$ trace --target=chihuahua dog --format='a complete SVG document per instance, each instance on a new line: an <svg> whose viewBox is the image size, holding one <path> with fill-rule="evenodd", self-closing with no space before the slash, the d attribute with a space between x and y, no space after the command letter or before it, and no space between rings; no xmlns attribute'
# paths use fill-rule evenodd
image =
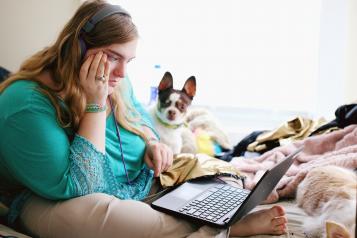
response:
<svg viewBox="0 0 357 238"><path fill-rule="evenodd" d="M189 77L180 91L173 88L173 78L170 72L166 72L163 77L158 87L158 99L157 103L150 111L157 130L160 136L160 140L171 148L174 154L180 153L184 142L182 137L184 133L187 133L187 129L184 122L187 109L191 103L196 92L196 81L194 76Z"/></svg>

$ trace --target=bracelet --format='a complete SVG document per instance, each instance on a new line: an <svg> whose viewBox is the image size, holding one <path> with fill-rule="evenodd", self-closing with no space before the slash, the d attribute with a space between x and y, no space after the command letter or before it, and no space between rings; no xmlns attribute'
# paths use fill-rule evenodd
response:
<svg viewBox="0 0 357 238"><path fill-rule="evenodd" d="M154 137L152 137L148 139L146 143L148 144L152 142L160 142L158 138Z"/></svg>
<svg viewBox="0 0 357 238"><path fill-rule="evenodd" d="M85 112L93 113L106 111L107 107L105 103L103 106L102 106L98 104L87 104L85 110Z"/></svg>

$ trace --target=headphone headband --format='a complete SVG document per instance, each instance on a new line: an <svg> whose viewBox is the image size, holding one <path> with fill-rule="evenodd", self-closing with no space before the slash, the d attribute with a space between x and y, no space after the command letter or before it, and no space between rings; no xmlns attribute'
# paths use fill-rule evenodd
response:
<svg viewBox="0 0 357 238"><path fill-rule="evenodd" d="M110 4L105 6L92 16L91 19L89 19L83 27L82 30L87 33L89 33L95 26L95 25L106 17L115 14L122 14L126 15L130 17L130 14L124 9L118 5L112 5Z"/></svg>

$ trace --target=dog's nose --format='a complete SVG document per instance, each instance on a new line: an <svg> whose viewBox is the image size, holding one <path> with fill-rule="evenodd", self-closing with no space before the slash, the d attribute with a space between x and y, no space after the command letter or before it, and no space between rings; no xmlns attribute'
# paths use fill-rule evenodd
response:
<svg viewBox="0 0 357 238"><path fill-rule="evenodd" d="M170 120L174 120L176 115L176 111L172 110L169 110L168 113L168 119Z"/></svg>
<svg viewBox="0 0 357 238"><path fill-rule="evenodd" d="M176 114L176 112L172 110L170 110L168 112L170 117L171 116L175 116Z"/></svg>

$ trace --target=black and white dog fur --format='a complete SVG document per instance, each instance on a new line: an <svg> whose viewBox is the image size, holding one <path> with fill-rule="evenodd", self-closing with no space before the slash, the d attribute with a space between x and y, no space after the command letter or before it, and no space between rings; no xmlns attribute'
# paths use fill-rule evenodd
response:
<svg viewBox="0 0 357 238"><path fill-rule="evenodd" d="M194 76L189 77L180 91L173 88L173 78L170 72L166 72L163 77L158 87L158 99L157 103L150 111L157 130L160 136L160 140L171 148L174 154L180 154L183 143L182 133L188 128L185 128L185 117L188 107L191 103L196 92L196 81Z"/></svg>

